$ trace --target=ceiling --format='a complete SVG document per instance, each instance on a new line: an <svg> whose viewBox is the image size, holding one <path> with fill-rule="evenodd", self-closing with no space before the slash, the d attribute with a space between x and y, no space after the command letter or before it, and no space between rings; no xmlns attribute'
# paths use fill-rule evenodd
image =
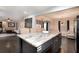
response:
<svg viewBox="0 0 79 59"><path fill-rule="evenodd" d="M54 11L62 10L66 8L70 8L72 6L64 6L64 8L63 8L56 6L0 6L0 20L6 19L10 17L10 18L18 20L18 19L22 19L24 17L31 15L37 15L49 12L49 11L53 12Z"/></svg>

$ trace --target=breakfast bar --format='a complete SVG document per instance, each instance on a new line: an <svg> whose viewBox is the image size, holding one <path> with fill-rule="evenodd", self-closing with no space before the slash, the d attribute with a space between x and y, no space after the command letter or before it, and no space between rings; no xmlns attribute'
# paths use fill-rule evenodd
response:
<svg viewBox="0 0 79 59"><path fill-rule="evenodd" d="M36 52L34 53L38 52L39 53L48 51L48 48L51 48L51 52L58 52L59 48L60 50L61 44L61 34L59 33L30 33L26 34L18 34L17 36L20 38L21 42L21 52L26 53L32 53Z"/></svg>

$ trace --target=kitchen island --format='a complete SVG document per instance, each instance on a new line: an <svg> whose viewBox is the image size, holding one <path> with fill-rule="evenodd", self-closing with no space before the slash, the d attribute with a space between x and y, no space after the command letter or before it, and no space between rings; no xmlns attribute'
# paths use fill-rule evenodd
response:
<svg viewBox="0 0 79 59"><path fill-rule="evenodd" d="M24 53L40 53L44 52L44 53L48 51L50 48L52 53L54 52L58 52L59 48L60 50L61 44L61 35L58 31L58 33L33 33L23 34L19 34L17 35L20 39L21 46L20 44L21 48L20 47L21 50L20 51Z"/></svg>

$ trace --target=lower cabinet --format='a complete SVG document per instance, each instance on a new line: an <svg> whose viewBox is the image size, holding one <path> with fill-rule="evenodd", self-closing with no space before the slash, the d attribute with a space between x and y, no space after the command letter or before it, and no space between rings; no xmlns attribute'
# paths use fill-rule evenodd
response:
<svg viewBox="0 0 79 59"><path fill-rule="evenodd" d="M52 50L53 53L60 52L59 49L60 51L61 45L61 34L59 34L59 35L54 38L53 38L51 46Z"/></svg>
<svg viewBox="0 0 79 59"><path fill-rule="evenodd" d="M20 39L22 43L21 44L21 52L24 53L45 53L49 47L50 46L50 42L48 42L50 41L46 42L40 46L36 47L33 46L25 41L21 39Z"/></svg>
<svg viewBox="0 0 79 59"><path fill-rule="evenodd" d="M21 41L21 46L20 44L21 48L21 52L26 53L57 53L61 47L61 35L60 34L50 40L46 42L40 46L39 47L35 47L30 44L22 39L20 39Z"/></svg>
<svg viewBox="0 0 79 59"><path fill-rule="evenodd" d="M15 36L12 36L8 37L0 37L0 53L16 53L20 52L20 48L19 43L20 45L18 38Z"/></svg>
<svg viewBox="0 0 79 59"><path fill-rule="evenodd" d="M21 47L22 46L21 50L22 48L21 52L22 50L22 53L36 53L37 52L37 48L33 46L25 41L21 39L22 43Z"/></svg>

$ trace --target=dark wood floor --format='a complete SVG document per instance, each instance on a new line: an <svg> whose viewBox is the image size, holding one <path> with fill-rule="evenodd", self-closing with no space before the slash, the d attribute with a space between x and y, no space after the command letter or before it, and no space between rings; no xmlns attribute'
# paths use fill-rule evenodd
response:
<svg viewBox="0 0 79 59"><path fill-rule="evenodd" d="M75 39L69 39L66 37L62 37L62 42L61 49L61 53L75 53L76 49L75 48L75 42L76 44Z"/></svg>

